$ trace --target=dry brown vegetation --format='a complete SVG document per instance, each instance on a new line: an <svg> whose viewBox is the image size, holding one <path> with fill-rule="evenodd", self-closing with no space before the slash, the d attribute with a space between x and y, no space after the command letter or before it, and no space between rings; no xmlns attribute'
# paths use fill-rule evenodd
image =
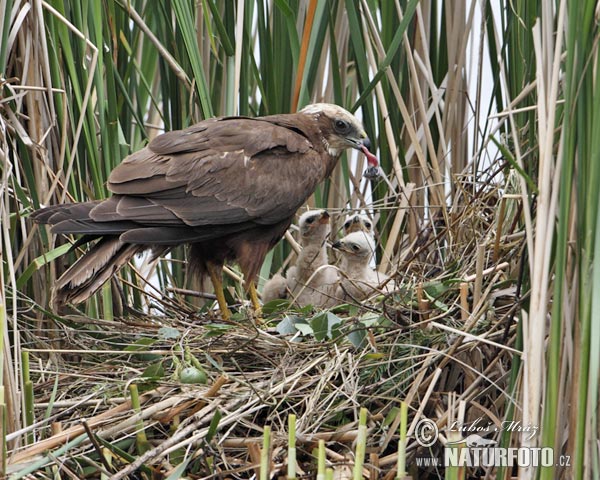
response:
<svg viewBox="0 0 600 480"><path fill-rule="evenodd" d="M595 293L596 214L600 190L597 61L598 32L593 1L568 2L272 1L76 2L0 1L4 14L0 51L0 155L2 159L0 313L2 329L2 470L14 478L269 478L259 462L266 457L271 478L287 477L290 415L296 415L297 477L317 478L319 440L325 440L325 464L340 478L396 478L402 401L408 405L407 466L412 478L511 478L590 478L597 462L600 334ZM59 315L48 310L50 287L77 251L53 262L70 244L31 224L28 214L41 205L106 197L106 175L127 154L164 129L177 129L214 114L273 114L324 99L360 112L387 177L367 184L362 178L363 159L345 159L310 202L341 218L348 211L366 210L377 223L379 268L395 277L397 291L322 312L276 304L265 305L264 326L253 326L235 266L231 266L228 295L237 310L231 323L222 322L188 277L183 249L154 265L129 266L87 304ZM458 438L451 425L490 425L483 436L501 446L549 447L570 457L570 468L419 468L417 458L443 456L443 445ZM269 255L261 273L263 281L294 258L290 241L284 241ZM430 449L418 446L416 425L425 418L435 421L441 435ZM206 383L184 384L180 373L190 366L206 373ZM362 468L359 418L362 407L368 410L365 462ZM268 456L262 458L265 427L272 433ZM150 266L156 274L157 287L146 287Z"/></svg>

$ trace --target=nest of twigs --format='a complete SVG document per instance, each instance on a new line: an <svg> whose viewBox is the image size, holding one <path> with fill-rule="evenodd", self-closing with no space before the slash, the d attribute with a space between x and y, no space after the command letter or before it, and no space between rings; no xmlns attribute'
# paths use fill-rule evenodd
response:
<svg viewBox="0 0 600 480"><path fill-rule="evenodd" d="M519 229L519 202L506 197L508 183L498 186L457 183L459 202L422 223L417 241L400 243L395 260L397 291L375 297L361 305L342 306L327 313L282 308L266 309L263 325L256 326L243 309L232 323L224 323L207 313L192 315L183 313L157 317L139 316L108 322L73 316L55 319L52 330L32 324L22 349L29 350L29 373L33 388L34 427L10 435L9 472L18 477L47 478L56 475L66 478L165 478L175 473L191 478L258 478L265 425L271 430L267 479L287 477L290 415L296 415L296 465L298 478L315 478L317 469L316 447L324 439L326 465L335 471L336 478L350 478L356 461L359 410L368 409L366 452L362 473L366 478L396 478L401 401L408 404L407 466L413 476L436 478L442 473L437 467L418 467L418 456L435 456L446 440L453 422L499 425L510 407L510 375L515 357L516 315L521 300L520 269L524 235ZM419 444L413 428L421 418L433 419L440 431L439 442L428 449ZM182 372L186 368L202 374L191 383L183 383ZM503 431L490 429L486 437L499 442ZM283 321L304 327L291 331L280 328Z"/></svg>

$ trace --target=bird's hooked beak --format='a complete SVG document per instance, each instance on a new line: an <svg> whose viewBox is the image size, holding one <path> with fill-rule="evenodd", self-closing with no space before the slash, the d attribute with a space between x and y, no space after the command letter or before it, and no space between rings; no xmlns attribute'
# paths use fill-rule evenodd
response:
<svg viewBox="0 0 600 480"><path fill-rule="evenodd" d="M302 236L306 237L312 235L315 230L323 226L328 226L330 222L330 215L325 209L320 211L314 211L304 222L300 222L301 226L300 229Z"/></svg>
<svg viewBox="0 0 600 480"><path fill-rule="evenodd" d="M323 210L321 217L319 221L320 224L325 224L329 223L330 215L326 210L324 212Z"/></svg>
<svg viewBox="0 0 600 480"><path fill-rule="evenodd" d="M378 168L379 164L378 160L376 156L370 152L371 144L370 140L364 131L363 131L360 138L356 140L353 139L353 148L362 152L366 156L368 164L372 167Z"/></svg>
<svg viewBox="0 0 600 480"><path fill-rule="evenodd" d="M332 244L332 248L339 250L341 250L343 245L341 241L338 240Z"/></svg>

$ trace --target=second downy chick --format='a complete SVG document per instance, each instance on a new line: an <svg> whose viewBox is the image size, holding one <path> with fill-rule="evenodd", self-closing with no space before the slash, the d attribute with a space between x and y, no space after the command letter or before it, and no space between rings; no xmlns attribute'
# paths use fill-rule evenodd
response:
<svg viewBox="0 0 600 480"><path fill-rule="evenodd" d="M336 291L336 298L341 301L361 301L381 291L388 292L393 290L393 285L388 284L380 290L379 285L388 280L388 276L370 268L369 264L375 252L375 242L373 236L360 230L350 233L340 240L334 243L333 247L341 252L341 261L339 267L341 272L339 285Z"/></svg>
<svg viewBox="0 0 600 480"><path fill-rule="evenodd" d="M369 217L364 214L356 213L347 216L344 222L343 226L343 230L344 236L354 232L362 231L373 237L374 237L374 227L373 223Z"/></svg>

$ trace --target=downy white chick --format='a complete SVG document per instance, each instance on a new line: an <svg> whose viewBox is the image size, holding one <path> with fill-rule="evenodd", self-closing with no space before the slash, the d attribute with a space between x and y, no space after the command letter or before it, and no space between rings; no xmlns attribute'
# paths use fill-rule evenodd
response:
<svg viewBox="0 0 600 480"><path fill-rule="evenodd" d="M338 278L337 270L329 265L327 253L326 242L331 230L329 213L324 210L306 211L299 219L300 241L302 248L295 265L288 270L286 277L288 290L292 299L300 306L312 305L318 307L326 307L336 304L330 297Z"/></svg>
<svg viewBox="0 0 600 480"><path fill-rule="evenodd" d="M262 300L264 304L276 299L287 299L287 281L285 277L278 273L276 273L266 282L263 288L262 295Z"/></svg>
<svg viewBox="0 0 600 480"><path fill-rule="evenodd" d="M295 265L289 268L285 278L279 274L274 275L265 285L263 289L263 299L265 303L277 298L287 298L294 299L299 306L312 305L319 307L331 306L335 304L331 299L331 294L335 292L335 285L338 279L337 270L328 264L326 242L330 232L330 216L326 210L313 210L303 213L299 219L300 241L302 249L298 256Z"/></svg>
<svg viewBox="0 0 600 480"><path fill-rule="evenodd" d="M366 214L355 213L346 217L343 227L343 231L344 235L359 231L363 231L371 236L374 236L373 222L371 220Z"/></svg>
<svg viewBox="0 0 600 480"><path fill-rule="evenodd" d="M369 264L375 252L375 242L373 236L361 231L355 231L347 235L339 241L334 243L333 247L341 252L341 259L339 267L341 272L339 285L336 291L336 298L340 301L361 301L381 291L387 292L393 290L393 285L388 284L380 290L378 286L390 277L371 268Z"/></svg>

